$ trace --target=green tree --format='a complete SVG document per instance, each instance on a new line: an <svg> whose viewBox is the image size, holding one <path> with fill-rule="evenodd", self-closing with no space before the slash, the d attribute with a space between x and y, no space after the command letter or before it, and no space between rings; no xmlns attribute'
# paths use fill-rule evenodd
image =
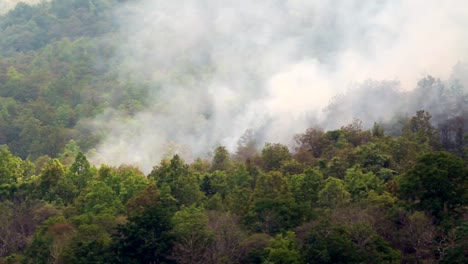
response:
<svg viewBox="0 0 468 264"><path fill-rule="evenodd" d="M295 234L291 231L289 231L284 234L279 234L274 237L271 242L270 246L266 248L267 254L267 263L290 264L298 264L303 263L302 257L299 251L298 245L297 244Z"/></svg>
<svg viewBox="0 0 468 264"><path fill-rule="evenodd" d="M94 180L89 182L87 187L83 190L75 203L80 212L84 213L103 214L107 214L116 215L119 213L123 212L123 206L120 200L115 192L108 186L103 182Z"/></svg>
<svg viewBox="0 0 468 264"><path fill-rule="evenodd" d="M92 179L93 179L94 175L93 169L90 164L85 155L81 152L79 152L75 158L75 159L74 163L70 166L69 172L69 176L72 180L74 184L78 189L79 191L83 190Z"/></svg>
<svg viewBox="0 0 468 264"><path fill-rule="evenodd" d="M303 250L306 262L313 263L328 263L332 264L347 263L360 263L360 257L357 248L349 237L346 230L341 227L335 227L325 224L320 224L312 229L306 239Z"/></svg>
<svg viewBox="0 0 468 264"><path fill-rule="evenodd" d="M261 158L262 158L263 166L267 171L274 170L278 170L281 166L282 162L286 161L291 159L292 157L287 146L280 144L276 144L266 143L262 151Z"/></svg>
<svg viewBox="0 0 468 264"><path fill-rule="evenodd" d="M59 155L59 159L63 164L68 165L73 164L73 163L76 159L76 158L80 152L81 153L80 149L76 141L72 139L66 144L63 150Z"/></svg>
<svg viewBox="0 0 468 264"><path fill-rule="evenodd" d="M391 248L389 244L367 226L359 225L355 225L350 227L334 226L328 223L320 223L312 228L305 241L303 248L304 256L307 263L396 263L400 261L400 256L399 252Z"/></svg>
<svg viewBox="0 0 468 264"><path fill-rule="evenodd" d="M201 190L204 192L207 197L210 197L215 194L219 194L220 196L224 198L226 196L228 189L227 175L224 171L220 171L218 170L204 176L202 182L201 186Z"/></svg>
<svg viewBox="0 0 468 264"><path fill-rule="evenodd" d="M174 234L176 242L173 247L172 258L177 261L177 263L207 263L207 250L213 239L213 234L207 227L209 219L203 207L192 206L188 207L182 206L180 210L175 213L172 219L173 227L172 233Z"/></svg>
<svg viewBox="0 0 468 264"><path fill-rule="evenodd" d="M466 206L468 197L468 172L462 159L447 152L435 152L422 156L414 167L400 178L399 183L399 195L413 207L419 210L423 210L432 214L440 220L444 214L455 214L459 208Z"/></svg>
<svg viewBox="0 0 468 264"><path fill-rule="evenodd" d="M224 146L220 146L215 149L215 153L213 159L212 158L211 171L221 170L219 171L226 171L229 169L230 165L230 155L226 148Z"/></svg>
<svg viewBox="0 0 468 264"><path fill-rule="evenodd" d="M383 181L376 177L374 173L370 172L364 174L358 167L354 167L347 170L344 181L346 188L350 193L353 200L358 201L367 197L370 191L372 190L378 193L382 193L384 188Z"/></svg>
<svg viewBox="0 0 468 264"><path fill-rule="evenodd" d="M118 196L122 203L123 204L127 203L129 200L140 192L145 189L148 184L148 180L144 174L137 168L132 166L122 165L118 168L110 167L102 164L98 171L98 180L105 182Z"/></svg>
<svg viewBox="0 0 468 264"><path fill-rule="evenodd" d="M324 187L319 191L318 196L318 202L321 206L331 208L339 207L345 205L349 203L351 199L351 195L346 189L344 184L342 180L333 177L329 177L329 178L325 180Z"/></svg>
<svg viewBox="0 0 468 264"><path fill-rule="evenodd" d="M321 172L315 169L306 169L304 174L294 175L290 178L292 188L291 189L297 203L307 203L311 206L315 205L318 200L318 192L322 189L324 182L323 176Z"/></svg>
<svg viewBox="0 0 468 264"><path fill-rule="evenodd" d="M407 122L403 128L403 135L398 139L397 144L394 148L394 157L397 162L399 162L401 167L405 170L407 170L414 166L418 158L422 155L429 153L438 148L438 132L432 125L430 121L431 116L428 112L421 110Z"/></svg>
<svg viewBox="0 0 468 264"><path fill-rule="evenodd" d="M13 155L9 150L7 146L1 145L0 148L0 185L7 184L12 184L16 183L26 176L25 171L24 163L22 159Z"/></svg>
<svg viewBox="0 0 468 264"><path fill-rule="evenodd" d="M171 263L169 256L174 240L173 236L171 232L173 225L171 220L173 213L172 208L162 201L159 193L155 186L148 186L147 188L131 200L127 205L129 216L128 222L118 226L113 236L113 241L111 248L112 255L109 263Z"/></svg>
<svg viewBox="0 0 468 264"><path fill-rule="evenodd" d="M248 214L245 216L244 221L248 227L254 230L272 234L299 224L302 218L295 202L287 179L278 171L271 171L267 173L261 173L258 178L253 195L251 205Z"/></svg>
<svg viewBox="0 0 468 264"><path fill-rule="evenodd" d="M203 194L200 190L199 186L199 181L196 176L189 169L189 168L178 155L175 155L170 162L162 161L159 167L154 168L148 177L155 180L159 189L169 189L171 194L177 201L179 205L189 205L201 201Z"/></svg>
<svg viewBox="0 0 468 264"><path fill-rule="evenodd" d="M37 183L37 192L41 199L48 201L55 201L58 197L58 192L62 191L58 187L61 180L65 178L65 169L58 159L52 159L47 163L39 176Z"/></svg>
<svg viewBox="0 0 468 264"><path fill-rule="evenodd" d="M50 263L61 263L65 254L66 254L73 239L76 234L76 230L74 226L67 221L63 216L55 216L44 222L34 236L31 244L25 252L26 258L25 263L41 263L45 264Z"/></svg>

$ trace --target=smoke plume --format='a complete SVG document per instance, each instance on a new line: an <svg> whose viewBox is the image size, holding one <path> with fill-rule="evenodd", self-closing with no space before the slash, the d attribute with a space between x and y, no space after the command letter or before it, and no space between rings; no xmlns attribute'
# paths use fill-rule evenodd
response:
<svg viewBox="0 0 468 264"><path fill-rule="evenodd" d="M288 144L294 135L313 125L319 124L325 128L333 128L356 117L368 122L390 118L403 104L395 94L410 91L417 86L417 81L429 74L445 80L451 77L453 65L467 58L468 22L468 4L462 0L412 0L346 0L342 1L304 0L183 0L142 0L126 2L114 15L119 24L120 44L115 61L119 66L119 75L123 82L131 80L147 85L150 90L150 105L131 117L112 108L96 118L94 125L107 134L93 156L94 161L112 164L135 163L148 172L162 157L179 152L186 160L205 156L217 145L224 145L234 152L239 138L249 129L256 131L259 142L280 142ZM325 110L331 99L340 94L348 97L347 101L366 102L365 106L349 102L348 107L363 107L358 111L347 109L336 114L333 121ZM354 88L363 86L367 88L358 93L353 97Z"/></svg>

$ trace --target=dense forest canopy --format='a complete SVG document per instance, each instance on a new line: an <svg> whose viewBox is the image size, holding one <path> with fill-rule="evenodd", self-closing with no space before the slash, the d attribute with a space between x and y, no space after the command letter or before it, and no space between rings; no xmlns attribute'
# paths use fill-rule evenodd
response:
<svg viewBox="0 0 468 264"><path fill-rule="evenodd" d="M404 1L246 1L52 0L48 1L4 1L0 3L0 263L464 263L468 257L468 213L468 71L464 23L468 16L465 1L415 1L411 4Z"/></svg>

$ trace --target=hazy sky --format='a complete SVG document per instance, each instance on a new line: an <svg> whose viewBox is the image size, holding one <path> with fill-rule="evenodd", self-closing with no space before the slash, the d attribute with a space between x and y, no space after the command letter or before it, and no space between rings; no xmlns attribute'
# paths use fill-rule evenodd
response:
<svg viewBox="0 0 468 264"><path fill-rule="evenodd" d="M12 9L16 6L17 3L21 2L31 4L36 4L41 2L42 1L48 1L46 0L0 0L0 14L3 14Z"/></svg>

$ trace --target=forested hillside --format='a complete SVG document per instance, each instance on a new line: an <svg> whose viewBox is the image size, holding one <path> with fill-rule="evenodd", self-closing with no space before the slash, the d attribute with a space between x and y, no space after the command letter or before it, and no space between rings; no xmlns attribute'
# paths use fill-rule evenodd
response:
<svg viewBox="0 0 468 264"><path fill-rule="evenodd" d="M366 81L333 97L319 118L307 118L307 128L288 135L289 141L269 142L273 135L282 140L292 115L287 115L288 122L273 122L269 115L261 126L245 130L240 138L233 138L229 131L243 126L232 112L240 112L235 103L268 93L254 88L261 83L259 76L246 70L263 72L250 65L237 71L216 68L237 68L238 62L213 58L202 46L228 45L223 34L214 35L212 43L203 38L203 43L173 44L177 52L159 57L156 69L122 57L122 43L132 43L117 16L128 16L121 7L146 1L116 0L49 0L32 4L20 3L0 17L0 263L410 263L465 263L468 258L468 91L468 67L462 61L455 65L449 78L442 80L430 75L420 78L412 89L401 89L399 81ZM221 82L222 77L245 88L236 99L230 90L216 90L212 96L204 85L209 78ZM215 53L226 59L238 58L236 46L225 58L217 48ZM234 146L223 146L221 136L237 142ZM178 40L179 31L169 31L168 40ZM115 151L104 152L114 144L124 144ZM170 136L155 139L162 130ZM137 144L137 136L144 146L125 148ZM165 49L164 43L148 50ZM321 59L328 60L328 53L322 52ZM149 49L137 41L139 49ZM155 159L147 153L158 152ZM240 75L250 75L240 81ZM142 167L149 161L151 167Z"/></svg>

